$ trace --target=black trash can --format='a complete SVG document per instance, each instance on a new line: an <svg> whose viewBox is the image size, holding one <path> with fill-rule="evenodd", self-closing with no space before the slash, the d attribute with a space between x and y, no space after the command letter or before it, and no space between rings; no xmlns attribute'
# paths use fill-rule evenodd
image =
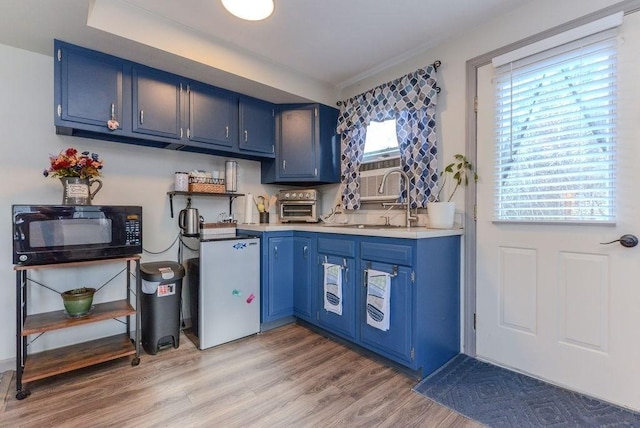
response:
<svg viewBox="0 0 640 428"><path fill-rule="evenodd" d="M190 301L190 306L191 322L193 334L197 337L199 337L199 297L200 285L199 270L200 258L191 258L186 261L186 267Z"/></svg>
<svg viewBox="0 0 640 428"><path fill-rule="evenodd" d="M146 353L153 355L160 349L171 345L175 348L179 348L180 330L180 318L182 283L185 273L184 267L180 263L169 261L142 263L140 267L142 283L141 304L141 326L142 346Z"/></svg>

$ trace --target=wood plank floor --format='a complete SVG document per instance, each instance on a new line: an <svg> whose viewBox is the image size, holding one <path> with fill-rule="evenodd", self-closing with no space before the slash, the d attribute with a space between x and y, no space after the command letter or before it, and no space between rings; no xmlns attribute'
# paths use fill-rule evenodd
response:
<svg viewBox="0 0 640 428"><path fill-rule="evenodd" d="M126 358L75 372L31 383L31 396L21 401L15 400L15 378L0 383L9 387L0 408L0 426L27 427L214 427L475 427L481 426L411 391L417 381L303 327L292 324L265 333L201 352L182 334L179 349L166 349L153 356L143 354L140 366L132 367Z"/></svg>

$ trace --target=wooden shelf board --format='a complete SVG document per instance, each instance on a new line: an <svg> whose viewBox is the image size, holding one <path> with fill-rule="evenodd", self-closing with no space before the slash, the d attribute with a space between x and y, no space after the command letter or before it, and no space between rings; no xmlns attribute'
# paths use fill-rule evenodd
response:
<svg viewBox="0 0 640 428"><path fill-rule="evenodd" d="M85 266L108 263L113 262L118 262L133 261L140 260L141 256L139 255L133 255L133 256L114 258L107 258L91 260L72 262L36 265L29 265L25 266L19 265L14 265L13 269L17 271L37 269L68 268Z"/></svg>
<svg viewBox="0 0 640 428"><path fill-rule="evenodd" d="M33 354L27 356L23 373L22 382L26 383L64 373L127 356L136 354L135 346L129 338L127 333L68 346Z"/></svg>
<svg viewBox="0 0 640 428"><path fill-rule="evenodd" d="M78 325L91 323L109 319L123 317L129 315L136 315L136 310L125 300L120 300L104 303L96 304L94 309L88 316L77 318L71 318L67 316L63 310L30 315L26 316L22 332L22 336L26 336L53 330L71 327Z"/></svg>
<svg viewBox="0 0 640 428"><path fill-rule="evenodd" d="M234 197L246 196L241 193L219 193L207 192L185 191L170 191L166 193L171 196L175 195L194 196L211 196L230 197Z"/></svg>

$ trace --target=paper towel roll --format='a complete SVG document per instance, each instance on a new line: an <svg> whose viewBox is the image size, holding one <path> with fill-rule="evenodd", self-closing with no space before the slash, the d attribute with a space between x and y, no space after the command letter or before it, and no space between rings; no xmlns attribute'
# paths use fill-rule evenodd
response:
<svg viewBox="0 0 640 428"><path fill-rule="evenodd" d="M251 193L247 193L245 196L245 218L244 222L245 224L249 224L253 223L253 208L254 204L253 197Z"/></svg>

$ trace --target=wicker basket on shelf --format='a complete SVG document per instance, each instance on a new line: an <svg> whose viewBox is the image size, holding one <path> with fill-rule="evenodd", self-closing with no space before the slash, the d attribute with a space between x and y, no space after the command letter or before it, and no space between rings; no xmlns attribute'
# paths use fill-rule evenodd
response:
<svg viewBox="0 0 640 428"><path fill-rule="evenodd" d="M219 179L215 180L209 177L191 176L190 175L189 180L188 190L191 192L216 193L225 193L225 187L224 180Z"/></svg>

